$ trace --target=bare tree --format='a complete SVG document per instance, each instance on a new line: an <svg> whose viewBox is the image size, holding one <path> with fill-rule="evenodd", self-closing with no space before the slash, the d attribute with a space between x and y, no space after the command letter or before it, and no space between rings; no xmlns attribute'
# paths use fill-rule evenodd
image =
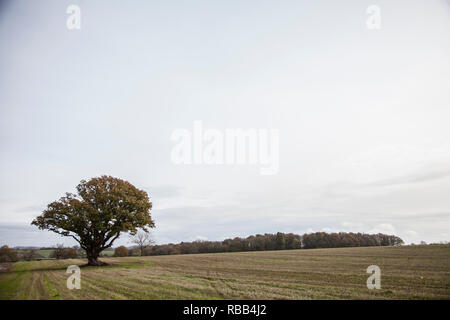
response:
<svg viewBox="0 0 450 320"><path fill-rule="evenodd" d="M63 259L64 251L64 244L57 244L55 248L51 253L50 256L52 258L59 259Z"/></svg>
<svg viewBox="0 0 450 320"><path fill-rule="evenodd" d="M55 249L54 249L50 255L51 258L60 259L73 259L78 257L78 252L76 248L65 248L63 244L57 244Z"/></svg>
<svg viewBox="0 0 450 320"><path fill-rule="evenodd" d="M154 244L154 241L150 233L149 232L139 231L136 235L132 237L131 241L139 247L141 257L144 253L144 250L145 248Z"/></svg>
<svg viewBox="0 0 450 320"><path fill-rule="evenodd" d="M23 254L23 259L27 261L37 260L38 259L43 258L42 255L39 254L36 249L32 249L25 251Z"/></svg>

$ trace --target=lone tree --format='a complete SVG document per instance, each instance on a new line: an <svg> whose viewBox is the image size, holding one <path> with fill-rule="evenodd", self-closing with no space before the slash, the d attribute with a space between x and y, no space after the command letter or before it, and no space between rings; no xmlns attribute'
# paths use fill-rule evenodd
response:
<svg viewBox="0 0 450 320"><path fill-rule="evenodd" d="M103 264L98 259L100 252L112 246L113 242L120 236L121 232L128 232L132 235L136 234L138 227L148 233L148 228L154 228L155 224L151 217L150 212L152 205L146 192L135 187L129 182L109 176L101 176L88 181L82 180L77 187L77 195L68 193L57 201L50 203L40 216L33 220L32 224L37 226L41 229L46 229L62 235L73 237L86 252L88 260L88 265L97 266Z"/></svg>

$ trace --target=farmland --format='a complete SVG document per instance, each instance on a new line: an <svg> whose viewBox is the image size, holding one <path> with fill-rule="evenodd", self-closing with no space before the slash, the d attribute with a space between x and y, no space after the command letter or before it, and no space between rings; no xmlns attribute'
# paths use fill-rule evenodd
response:
<svg viewBox="0 0 450 320"><path fill-rule="evenodd" d="M52 254L54 250L55 249L37 249L35 251L40 259L52 259ZM102 251L102 255L107 256L113 256L114 254L114 250L110 249L112 250L106 250ZM16 250L18 253L20 258L21 257L25 254L25 253L29 251L28 249L18 249Z"/></svg>
<svg viewBox="0 0 450 320"><path fill-rule="evenodd" d="M430 245L426 246L370 247L272 251L178 255L115 258L110 256L101 259L110 265L103 267L81 267L81 290L69 290L66 286L66 280L69 275L65 272L68 265L83 265L87 261L82 259L22 261L11 264L3 264L0 270L0 299L450 299L450 245ZM381 269L381 290L367 290L366 283L368 276L365 269L370 265L378 265Z"/></svg>

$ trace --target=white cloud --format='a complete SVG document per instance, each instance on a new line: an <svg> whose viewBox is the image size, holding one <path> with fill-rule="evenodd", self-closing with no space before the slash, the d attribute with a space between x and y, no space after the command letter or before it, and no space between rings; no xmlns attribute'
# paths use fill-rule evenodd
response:
<svg viewBox="0 0 450 320"><path fill-rule="evenodd" d="M376 225L373 228L368 231L368 233L378 233L391 234L395 234L396 232L395 227L392 225L388 223L384 223Z"/></svg>

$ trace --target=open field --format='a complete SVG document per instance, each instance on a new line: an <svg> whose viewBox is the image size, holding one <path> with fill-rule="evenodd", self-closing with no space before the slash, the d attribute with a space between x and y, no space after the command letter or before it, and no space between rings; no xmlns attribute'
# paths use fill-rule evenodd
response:
<svg viewBox="0 0 450 320"><path fill-rule="evenodd" d="M433 245L428 246L341 248L206 254L116 258L102 258L111 265L104 267L85 267L81 269L81 290L72 290L66 289L66 267L73 264L82 265L87 261L79 259L65 260L48 260L16 263L2 266L0 270L0 299L450 299L450 245ZM368 275L365 268L374 264L381 268L381 290L367 290L366 283Z"/></svg>

